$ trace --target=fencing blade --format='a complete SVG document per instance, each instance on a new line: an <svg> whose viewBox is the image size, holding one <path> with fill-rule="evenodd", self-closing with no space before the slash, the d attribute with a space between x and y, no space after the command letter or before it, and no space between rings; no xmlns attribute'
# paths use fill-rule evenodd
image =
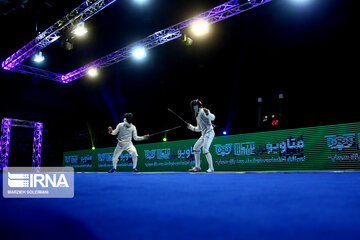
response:
<svg viewBox="0 0 360 240"><path fill-rule="evenodd" d="M167 109L181 120L187 125L188 125L188 122L187 122L172 110L169 108Z"/></svg>
<svg viewBox="0 0 360 240"><path fill-rule="evenodd" d="M155 133L149 135L149 137L163 133L177 129L181 127L182 126L178 126L168 129Z"/></svg>

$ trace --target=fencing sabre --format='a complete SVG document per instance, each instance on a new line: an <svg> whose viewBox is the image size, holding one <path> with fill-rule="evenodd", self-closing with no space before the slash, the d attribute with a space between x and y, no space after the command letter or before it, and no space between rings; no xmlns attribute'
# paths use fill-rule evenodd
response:
<svg viewBox="0 0 360 240"><path fill-rule="evenodd" d="M166 132L180 128L182 126L178 126L168 129L155 133L149 135L149 137L160 134Z"/></svg>
<svg viewBox="0 0 360 240"><path fill-rule="evenodd" d="M167 109L181 120L187 125L190 123L187 122L177 114L169 108ZM213 124L212 125L214 128L218 126L214 124Z"/></svg>
<svg viewBox="0 0 360 240"><path fill-rule="evenodd" d="M177 114L169 108L167 109L181 120L187 125L190 123L187 122Z"/></svg>

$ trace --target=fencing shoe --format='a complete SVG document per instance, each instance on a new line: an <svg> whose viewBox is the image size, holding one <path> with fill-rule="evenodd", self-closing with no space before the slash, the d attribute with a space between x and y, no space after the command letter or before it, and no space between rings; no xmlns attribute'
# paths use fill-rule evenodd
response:
<svg viewBox="0 0 360 240"><path fill-rule="evenodd" d="M190 169L189 168L189 172L201 172L201 168L197 167L194 167Z"/></svg>

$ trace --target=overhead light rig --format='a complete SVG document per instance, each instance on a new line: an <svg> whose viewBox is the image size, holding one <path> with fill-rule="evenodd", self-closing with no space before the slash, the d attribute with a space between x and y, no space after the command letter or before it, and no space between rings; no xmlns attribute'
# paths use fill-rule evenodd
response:
<svg viewBox="0 0 360 240"><path fill-rule="evenodd" d="M33 40L2 62L2 68L8 70L64 83L68 83L86 75L90 69L101 69L107 67L131 57L135 48L142 47L145 51L163 44L178 38L182 36L181 30L202 21L212 24L223 20L254 8L272 0L232 0L211 9L196 16L154 33L145 38L133 43L100 58L95 60L84 66L65 74L60 74L20 64L26 59L52 43L61 37L64 32L72 30L78 25L96 14L114 2L116 0L102 0L94 1L89 0L84 2L60 20L39 35Z"/></svg>

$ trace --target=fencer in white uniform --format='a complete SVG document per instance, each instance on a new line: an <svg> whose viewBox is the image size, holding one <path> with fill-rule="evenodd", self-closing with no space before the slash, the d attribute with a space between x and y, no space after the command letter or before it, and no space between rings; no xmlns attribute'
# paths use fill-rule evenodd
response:
<svg viewBox="0 0 360 240"><path fill-rule="evenodd" d="M131 113L126 113L124 116L124 121L118 124L114 131L112 127L108 127L109 132L112 136L118 134L118 143L114 151L112 159L113 167L109 172L110 173L116 172L117 166L118 161L120 156L123 151L127 151L132 156L133 168L133 172L138 172L137 167L137 159L138 155L135 147L132 142L132 138L137 141L147 140L149 137L149 135L142 136L138 136L136 127L132 124L133 114Z"/></svg>
<svg viewBox="0 0 360 240"><path fill-rule="evenodd" d="M214 129L212 123L213 120L215 120L215 115L211 113L208 109L202 107L202 103L198 99L191 101L190 105L191 109L195 114L197 125L196 127L188 123L188 128L193 131L197 132L201 132L201 136L195 144L193 148L195 160L195 166L188 171L193 172L201 172L200 163L200 148L203 147L203 152L208 162L209 168L206 172L210 173L214 171L213 162L211 154L209 151L209 149L215 135Z"/></svg>

